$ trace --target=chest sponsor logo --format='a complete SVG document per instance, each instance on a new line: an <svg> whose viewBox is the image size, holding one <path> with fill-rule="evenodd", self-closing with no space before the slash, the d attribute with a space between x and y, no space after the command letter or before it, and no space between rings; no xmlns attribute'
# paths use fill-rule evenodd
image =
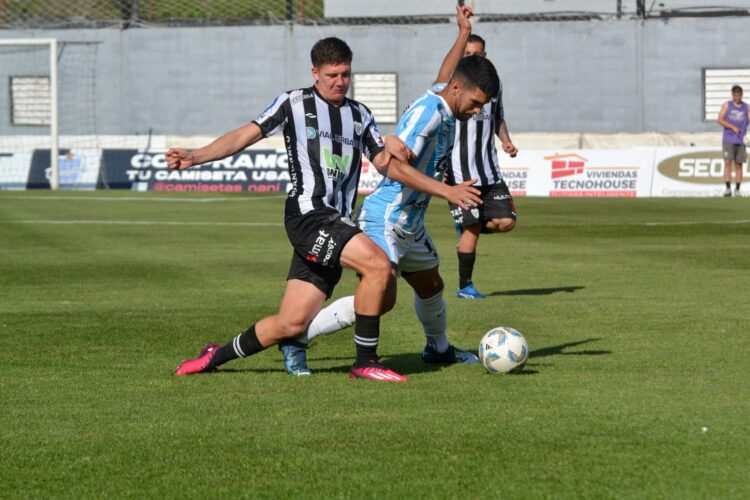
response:
<svg viewBox="0 0 750 500"><path fill-rule="evenodd" d="M325 165L329 178L336 180L340 179L345 176L349 170L351 162L351 155L347 154L342 156L337 154L333 154L329 148L323 148Z"/></svg>

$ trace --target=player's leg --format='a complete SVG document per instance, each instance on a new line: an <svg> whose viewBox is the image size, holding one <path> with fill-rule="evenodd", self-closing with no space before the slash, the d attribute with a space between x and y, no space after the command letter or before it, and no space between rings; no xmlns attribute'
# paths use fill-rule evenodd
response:
<svg viewBox="0 0 750 500"><path fill-rule="evenodd" d="M482 194L483 204L479 212L480 218L479 233L504 233L514 230L516 223L516 211L512 196L505 182L501 180L500 182L484 188ZM457 296L461 298L484 298L485 296L477 291L472 281L473 268L476 262L476 241L472 246L469 240L467 247L462 247L459 241L459 271L461 279L460 286ZM465 233L477 232L477 227L473 227L473 231L466 231Z"/></svg>
<svg viewBox="0 0 750 500"><path fill-rule="evenodd" d="M289 374L296 374L291 367L306 365L306 355L305 350L310 341L318 336L330 334L355 324L357 317L355 309L355 296L348 296L337 300L321 310L311 322L304 334L294 340L281 343L280 348L283 354L285 365ZM341 260L342 265L356 270L363 269L367 273L359 273L361 280L365 278L365 274L371 275L373 271L366 271L373 266L368 263L372 255L382 256L382 252L371 246L375 242L375 246L381 249L390 249L391 245L386 242L388 238L384 224L368 225L365 229L366 239L362 240L360 235L348 242ZM382 313L389 311L395 303L396 295L395 266L391 264L390 275L382 307ZM368 287L368 283L365 279L364 288L361 294L373 293ZM363 260L360 255L369 256Z"/></svg>
<svg viewBox="0 0 750 500"><path fill-rule="evenodd" d="M444 283L439 273L439 257L426 229L416 232L413 240L399 262L402 277L407 281L414 291L414 301L415 311L422 326L426 339L426 345L422 353L423 361L430 363L475 363L480 362L476 356L468 352L456 348L449 343L446 328L447 324L446 305L443 297Z"/></svg>
<svg viewBox="0 0 750 500"><path fill-rule="evenodd" d="M470 225L464 225L457 247L457 251L459 282L457 294L458 298L474 298L481 299L486 297L477 291L473 284L473 271L476 260L476 250L482 227L480 222Z"/></svg>
<svg viewBox="0 0 750 500"><path fill-rule="evenodd" d="M450 204L450 209L459 237L457 248L459 283L458 290L456 294L458 298L476 298L481 299L486 297L474 288L472 281L473 270L476 259L476 249L481 231L483 218L482 214L483 206L473 207L469 210L464 210L455 204Z"/></svg>
<svg viewBox="0 0 750 500"><path fill-rule="evenodd" d="M735 157L735 181L736 183L734 192L735 196L741 196L741 185L743 178L743 164L747 161L747 157L746 148L744 144L737 145L737 154Z"/></svg>
<svg viewBox="0 0 750 500"><path fill-rule="evenodd" d="M729 149L731 145L724 143L723 145L725 161L724 175L725 187L724 196L727 197L731 196L731 185L732 167L734 160L732 153Z"/></svg>
<svg viewBox="0 0 750 500"><path fill-rule="evenodd" d="M364 234L358 234L347 243L341 254L341 265L354 270L361 276L354 298L355 322L355 341L357 357L350 371L350 378L365 378L384 381L406 381L406 378L384 367L380 362L377 352L380 330L380 316L392 308L395 303L396 286L391 264L385 252Z"/></svg>
<svg viewBox="0 0 750 500"><path fill-rule="evenodd" d="M251 356L275 344L284 339L296 336L303 332L306 326L318 312L325 301L326 293L312 283L296 279L289 279L287 283L286 289L277 314L262 319L221 347L213 345L201 352L198 358L183 362L176 372L178 376L196 373L212 371L229 361L242 357Z"/></svg>
<svg viewBox="0 0 750 500"><path fill-rule="evenodd" d="M459 363L472 364L480 362L478 357L470 352L462 350L450 344L447 335L447 323L446 304L443 296L444 284L437 267L415 272L402 272L402 276L414 290L414 305L416 314L422 326L426 340L426 344L422 352L422 358L425 362L433 364L444 364Z"/></svg>

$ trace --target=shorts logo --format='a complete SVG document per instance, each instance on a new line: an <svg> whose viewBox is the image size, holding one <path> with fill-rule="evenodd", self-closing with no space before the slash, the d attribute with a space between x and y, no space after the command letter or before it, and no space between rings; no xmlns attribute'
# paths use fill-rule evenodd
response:
<svg viewBox="0 0 750 500"><path fill-rule="evenodd" d="M480 218L479 217L479 211L477 208L474 208L470 209L470 214L476 219Z"/></svg>
<svg viewBox="0 0 750 500"><path fill-rule="evenodd" d="M307 139L312 140L314 140L317 136L317 132L315 128L311 127L307 127L306 130Z"/></svg>
<svg viewBox="0 0 750 500"><path fill-rule="evenodd" d="M323 257L321 264L326 265L332 257L333 252L337 245L330 234L321 229L312 248L309 252L306 258L308 261L317 262L321 252L325 248L325 254Z"/></svg>

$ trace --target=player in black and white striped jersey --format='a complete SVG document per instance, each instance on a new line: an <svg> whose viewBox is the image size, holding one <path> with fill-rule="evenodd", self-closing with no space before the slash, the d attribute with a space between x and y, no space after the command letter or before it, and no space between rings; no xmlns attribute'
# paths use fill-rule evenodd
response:
<svg viewBox="0 0 750 500"><path fill-rule="evenodd" d="M501 84L498 96L485 105L481 113L466 121L457 121L454 146L451 158L451 166L446 173L446 181L452 185L475 178L482 195L483 204L466 210L457 205L449 204L459 236L457 251L459 266L459 285L457 293L458 298L479 299L486 297L474 288L472 278L478 240L481 233L509 232L516 225L516 213L513 199L500 171L495 142L495 135L500 139L503 150L512 157L516 157L517 151L510 138L504 116ZM486 58L485 42L479 35L471 34L466 44L463 56L477 55ZM452 63L446 59L437 81L442 82L450 78Z"/></svg>
<svg viewBox="0 0 750 500"><path fill-rule="evenodd" d="M313 87L283 93L253 122L222 136L210 144L194 151L170 149L166 155L169 168L182 169L223 158L239 152L269 135L284 131L292 187L286 202L285 227L294 251L285 293L277 314L260 320L224 346L209 343L196 358L185 361L176 371L177 376L212 371L229 360L252 355L284 340L300 335L320 310L341 276L343 266L354 270L362 276L355 295L355 340L357 356L349 377L388 381L406 381L405 377L384 367L377 357L380 316L385 312L384 295L391 278L391 267L386 254L356 227L349 218L354 205L361 164L361 155L365 154L382 174L422 191L441 196L460 205L479 202L477 190L467 185L449 187L408 167L410 151L395 137L386 150L372 115L365 106L346 97L350 82L352 53L346 43L337 38L327 38L317 42L311 50L312 74L316 82ZM306 366L291 369L301 375L310 373Z"/></svg>

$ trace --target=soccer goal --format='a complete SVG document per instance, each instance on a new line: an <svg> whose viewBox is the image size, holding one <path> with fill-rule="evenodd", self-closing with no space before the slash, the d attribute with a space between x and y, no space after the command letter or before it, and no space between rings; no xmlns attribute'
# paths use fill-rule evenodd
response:
<svg viewBox="0 0 750 500"><path fill-rule="evenodd" d="M10 189L17 188L82 189L95 185L98 158L93 158L98 150L96 127L96 55L98 43L92 42L62 42L53 38L35 39L0 39L0 175L0 188Z"/></svg>

